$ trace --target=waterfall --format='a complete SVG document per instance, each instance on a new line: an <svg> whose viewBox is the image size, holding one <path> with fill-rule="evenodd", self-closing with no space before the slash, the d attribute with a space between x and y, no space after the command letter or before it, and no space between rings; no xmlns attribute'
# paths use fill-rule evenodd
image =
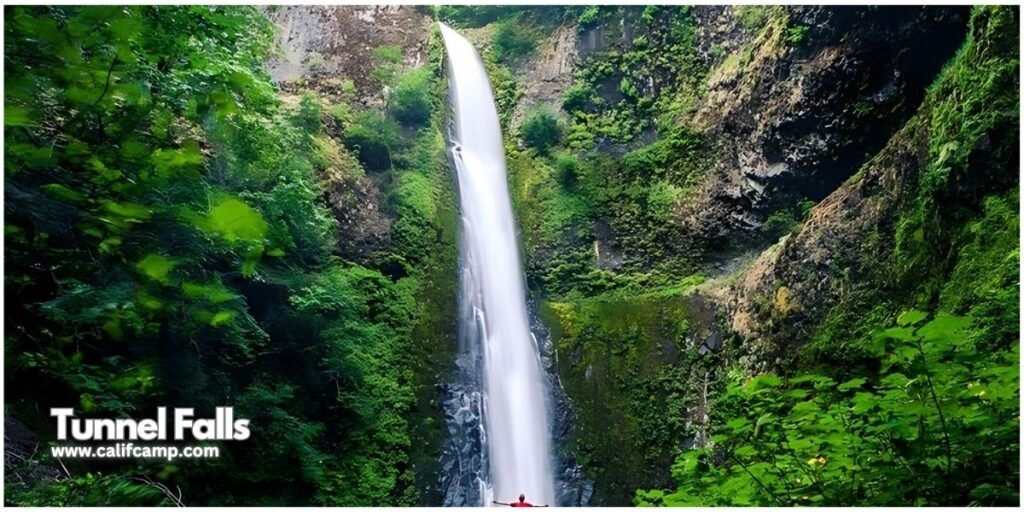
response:
<svg viewBox="0 0 1024 512"><path fill-rule="evenodd" d="M480 489L461 493L469 497L452 504L489 505L492 498L499 501L515 500L523 492L531 503L555 505L555 497L550 434L544 375L536 340L531 334L516 229L508 189L503 141L490 84L482 60L469 42L447 25L440 26L447 52L451 121L449 132L449 157L455 169L461 208L460 259L460 359L458 364L463 387L454 396L459 425L476 425L476 435L450 427L451 435L467 437L462 447L455 450L460 478L450 479L447 485L467 487L469 474ZM472 455L474 441L481 453Z"/></svg>

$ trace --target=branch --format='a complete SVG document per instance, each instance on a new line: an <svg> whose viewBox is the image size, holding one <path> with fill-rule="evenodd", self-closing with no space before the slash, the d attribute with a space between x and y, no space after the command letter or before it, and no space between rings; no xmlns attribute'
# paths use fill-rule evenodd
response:
<svg viewBox="0 0 1024 512"><path fill-rule="evenodd" d="M739 465L766 493L770 495L777 505L784 506L781 501L761 480L751 473L747 467L734 455L736 454L730 452L729 457Z"/></svg>
<svg viewBox="0 0 1024 512"><path fill-rule="evenodd" d="M186 507L182 500L182 492L179 486L177 496L165 485L154 481L148 477L133 477L132 480L138 481L149 485L156 488L168 498L177 507Z"/></svg>
<svg viewBox="0 0 1024 512"><path fill-rule="evenodd" d="M118 61L118 56L115 54L114 58L113 58L107 73L104 88L101 94L93 104L95 106L104 98L109 89L111 83L112 73L114 68Z"/></svg>
<svg viewBox="0 0 1024 512"><path fill-rule="evenodd" d="M947 502L950 498L952 481L951 475L952 455L951 443L945 417L937 396L928 366L924 350L920 338L917 338L917 347L922 359L922 363L924 366L924 371L930 394L938 413L942 430L947 462L946 469L946 480Z"/></svg>
<svg viewBox="0 0 1024 512"><path fill-rule="evenodd" d="M59 456L56 456L57 459L67 477L67 478L71 478L71 474L70 473Z"/></svg>

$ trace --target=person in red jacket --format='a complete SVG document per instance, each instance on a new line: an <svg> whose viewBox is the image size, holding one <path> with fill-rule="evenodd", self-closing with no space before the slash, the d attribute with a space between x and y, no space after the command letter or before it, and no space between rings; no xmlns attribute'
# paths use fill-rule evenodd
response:
<svg viewBox="0 0 1024 512"><path fill-rule="evenodd" d="M525 501L525 494L519 494L519 502L509 503L494 501L495 505L496 504L504 505L512 507L546 507L549 505L534 505L530 503Z"/></svg>

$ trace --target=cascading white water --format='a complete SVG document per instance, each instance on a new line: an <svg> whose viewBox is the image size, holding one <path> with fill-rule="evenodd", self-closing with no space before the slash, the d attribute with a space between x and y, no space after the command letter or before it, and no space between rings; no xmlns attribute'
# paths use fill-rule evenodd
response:
<svg viewBox="0 0 1024 512"><path fill-rule="evenodd" d="M542 369L537 345L530 331L516 231L507 183L505 157L499 121L488 77L481 59L471 43L442 22L441 29L448 56L448 72L452 125L450 131L450 157L456 171L462 215L461 252L461 289L462 311L460 329L464 343L473 343L482 365L483 407L487 467L484 483L497 501L515 500L521 492L534 504L554 504L554 481L551 468L550 434ZM489 505L488 492L482 492L480 505Z"/></svg>

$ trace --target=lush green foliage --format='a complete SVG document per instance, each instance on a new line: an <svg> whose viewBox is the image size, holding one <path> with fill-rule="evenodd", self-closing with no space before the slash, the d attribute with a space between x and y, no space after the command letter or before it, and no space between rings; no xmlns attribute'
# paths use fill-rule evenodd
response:
<svg viewBox="0 0 1024 512"><path fill-rule="evenodd" d="M404 124L411 126L422 126L430 120L433 110L433 88L434 76L432 70L424 67L412 70L406 73L399 78L395 86L391 108L396 119Z"/></svg>
<svg viewBox="0 0 1024 512"><path fill-rule="evenodd" d="M679 487L675 492L642 491L637 494L637 503L667 505L730 505L791 506L805 504L851 505L940 504L1008 505L1017 503L1019 408L1019 346L1013 341L994 350L990 342L971 327L971 319L941 313L926 323L927 314L914 310L901 314L898 326L878 332L871 349L881 362L878 371L839 383L825 375L805 374L783 379L770 374L747 380L735 374L714 407L722 422L713 429L712 447L686 451L672 468Z"/></svg>
<svg viewBox="0 0 1024 512"><path fill-rule="evenodd" d="M360 161L370 171L380 171L390 168L393 164L393 155L403 146L403 140L400 134L398 124L392 119L376 111L365 111L356 115L352 122L345 131L345 145L357 153Z"/></svg>
<svg viewBox="0 0 1024 512"><path fill-rule="evenodd" d="M498 62L514 62L530 54L535 50L540 34L536 28L526 23L521 23L519 16L513 16L496 23L492 43L496 58Z"/></svg>
<svg viewBox="0 0 1024 512"><path fill-rule="evenodd" d="M214 405L235 405L239 416L251 418L253 437L242 443L221 443L222 458L205 461L124 461L96 466L85 461L52 461L42 446L33 460L8 470L7 502L28 505L137 505L174 503L180 487L183 503L210 505L388 505L416 503L411 416L428 398L410 360L419 350L416 340L443 340L434 331L450 306L432 295L451 288L436 277L454 263L451 236L439 233L448 211L433 207L450 180L436 169L445 163L437 125L414 134L416 144L405 144L394 121L378 113L331 109L346 128L345 141L371 171L388 171L391 199L384 205L399 227L394 240L360 265L340 258L338 223L324 202L321 178L364 180L363 170L322 127L323 107L315 96L304 96L295 111L282 106L262 68L273 43L272 26L255 8L197 7L15 8L7 11L5 138L7 292L19 298L6 303L7 415L35 431L44 443L53 438L53 423L43 410L72 405L88 415L150 417L158 405L195 407L199 415L212 415ZM434 97L430 72L402 73L393 51L379 51L383 78L400 77L394 117L422 127ZM65 467L66 477L33 478L35 467Z"/></svg>
<svg viewBox="0 0 1024 512"><path fill-rule="evenodd" d="M5 83L6 274L8 330L6 340L7 415L48 441L54 435L45 408L72 404L87 414L140 417L162 404L195 407L203 414L228 403L254 422L251 441L221 444L223 458L204 462L122 461L106 465L50 460L45 451L8 469L7 501L19 505L169 505L180 499L193 505L409 505L423 502L422 491L436 487L439 422L434 384L452 349L456 213L443 150L439 44L434 33L426 66L408 71L399 46L375 48L371 75L386 107L382 112L357 104L354 81L328 106L313 94L283 104L262 70L274 37L269 23L252 8L198 7L13 8L7 11ZM927 165L907 193L894 230L870 242L896 247L885 277L866 276L809 336L793 374L747 377L736 371L714 383L719 356L699 357L699 348L717 329L699 294L701 241L680 238L676 215L704 171L707 140L681 122L702 96L707 73L689 8L440 6L437 16L463 26L490 26L483 54L505 133L521 136L527 150L508 144L510 188L524 238L529 286L545 295L540 309L561 357L557 363L580 420L579 436L568 443L596 485L597 502L672 505L1015 505L1019 450L1019 226L1016 163L1018 42L1012 9L976 8L965 46L933 86L925 106L906 131L926 130ZM510 128L524 86L517 72L555 23L574 19L582 32L600 25L607 47L586 56L561 102L565 124L549 113L532 113ZM357 256L340 224L356 208L379 207L388 224L384 242ZM761 231L771 241L795 229L813 203L771 214ZM745 5L738 12L741 28L753 34L784 11ZM379 204L344 186L345 206L325 206L325 185L373 184ZM753 48L725 56L722 46L709 50L721 66L743 72ZM808 27L787 26L782 39L792 47L807 43ZM691 450L708 428L711 444ZM710 426L692 422L710 410ZM854 257L875 257L873 245Z"/></svg>
<svg viewBox="0 0 1024 512"><path fill-rule="evenodd" d="M592 16L608 31L621 30L621 25L630 24L637 33L629 43L620 43L588 56L563 100L563 107L572 120L568 138L570 146L579 149L588 149L603 139L626 144L650 129L666 130L675 125L676 114L685 110L699 93L706 71L697 51L693 20L689 8L662 8L652 6L644 9L601 7ZM608 40L614 41L623 39L613 32L604 36ZM654 126L656 117L661 126Z"/></svg>
<svg viewBox="0 0 1024 512"><path fill-rule="evenodd" d="M558 145L562 136L562 128L558 120L552 113L542 110L538 110L527 115L520 128L520 136L528 147L532 148L542 155L547 155L550 148Z"/></svg>
<svg viewBox="0 0 1024 512"><path fill-rule="evenodd" d="M708 446L683 452L672 469L677 489L638 491L635 503L659 505L1019 505L1019 230L1017 170L1018 68L1016 18L1010 9L979 7L973 11L970 34L959 53L936 80L918 116L911 120L905 138L924 128L931 149L890 242L895 241L892 259L873 263L880 275L869 274L825 319L799 361L803 371L790 376L763 375L750 379L734 372L712 407L716 412ZM883 244L888 240L880 232L868 243ZM913 309L894 315L906 306L927 308L928 313Z"/></svg>
<svg viewBox="0 0 1024 512"><path fill-rule="evenodd" d="M83 507L114 503L124 506L165 506L174 504L173 495L168 496L152 483L141 478L131 478L121 475L98 475L91 472L69 478L55 481L47 485L28 489L18 486L8 487L7 503L17 503L22 506L41 507Z"/></svg>
<svg viewBox="0 0 1024 512"><path fill-rule="evenodd" d="M933 269L948 270L952 265L950 248L955 230L949 228L974 217L987 195L1018 185L1018 176L1005 169L1005 162L1015 162L1019 157L1019 148L1002 140L1019 138L1019 57L1015 50L1019 44L1015 15L1007 9L975 9L966 43L929 91L933 101L926 119L930 132L927 167L923 170L918 191L911 208L903 216L897 228L896 241L897 270L904 288L921 290L918 307L929 307L936 299L944 272L934 273ZM916 285L922 275L933 275L919 289ZM984 158L986 163L978 165L975 158ZM988 154L989 146L996 149Z"/></svg>
<svg viewBox="0 0 1024 512"><path fill-rule="evenodd" d="M690 97L691 83L697 83L704 72L697 63L689 9L586 8L579 14L593 17L610 31L625 23L633 24L638 33L634 41L588 56L561 104L569 119L564 139L569 150L550 154L557 141L554 119L542 114L526 115L519 133L534 154L510 154L510 168L514 199L526 241L529 282L553 296L589 295L623 287L669 287L695 272L695 258L702 248L681 239L673 223L674 212L702 172L704 143L699 135L677 125L677 117ZM593 237L615 239L615 245L595 251ZM653 131L657 135L648 145L633 141L640 133ZM609 265L599 261L601 250L616 261ZM654 88L641 90L636 85L654 83ZM660 127L648 122L657 116ZM607 153L626 153L616 158Z"/></svg>
<svg viewBox="0 0 1024 512"><path fill-rule="evenodd" d="M678 297L700 281L694 278L684 287L662 293L609 296L565 302L547 302L542 305L541 313L560 354L573 354L560 359L560 370L566 390L574 399L574 408L582 426L577 438L562 441L574 452L589 475L601 483L594 492L597 503L626 503L637 488L651 482L663 482L680 440L691 434L687 419L687 409L698 406L698 399L693 390L702 386L697 355L689 345L694 339L707 335L702 319L690 300Z"/></svg>

